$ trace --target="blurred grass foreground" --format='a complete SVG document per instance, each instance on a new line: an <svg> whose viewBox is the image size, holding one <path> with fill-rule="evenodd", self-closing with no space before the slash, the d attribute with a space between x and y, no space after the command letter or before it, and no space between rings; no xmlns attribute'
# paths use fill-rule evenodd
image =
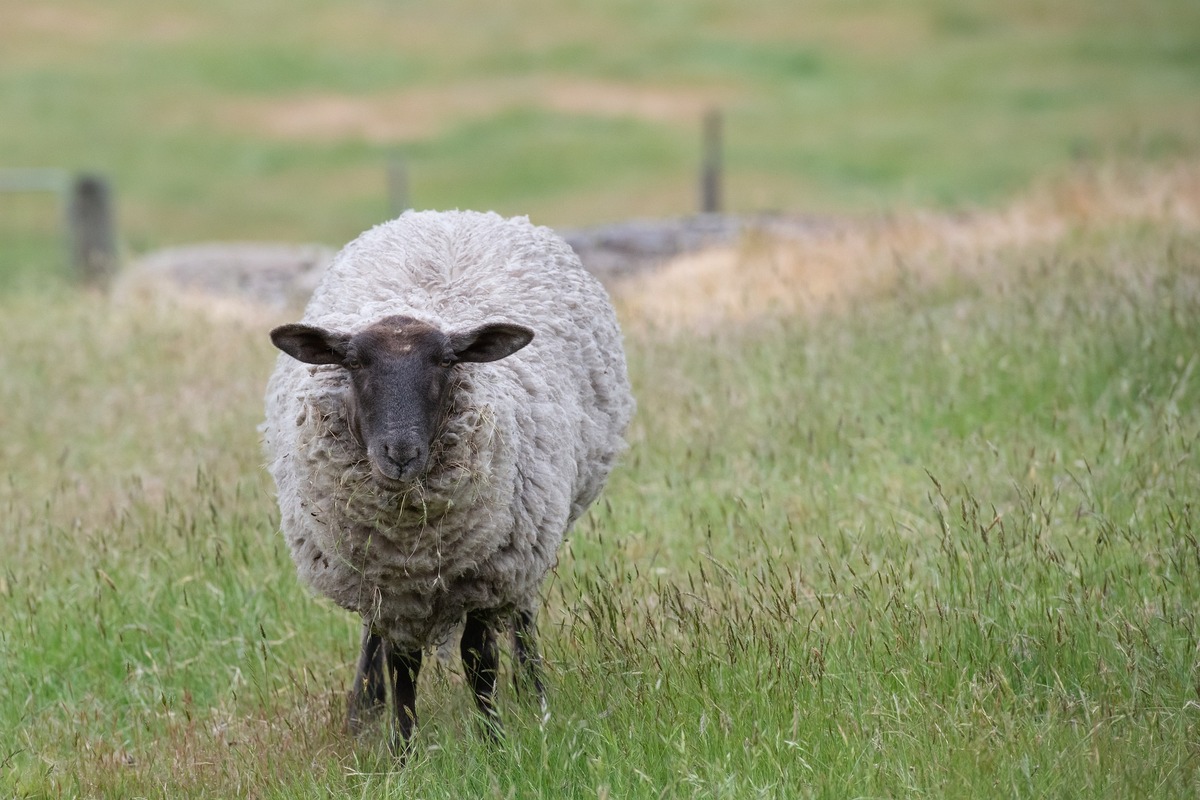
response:
<svg viewBox="0 0 1200 800"><path fill-rule="evenodd" d="M397 770L381 738L352 742L340 730L358 635L356 621L301 589L284 546L255 431L274 354L264 331L297 312L182 293L110 298L60 281L52 197L0 195L0 374L0 797L1195 797L1200 790L1200 416L1200 168L1196 159L1199 10L1194 4L1035 3L623 4L321 4L4 4L0 38L0 153L20 166L107 170L117 187L124 244L134 254L172 243L234 238L339 244L385 214L381 164L401 147L420 205L492 207L560 225L691 211L697 116L713 102L726 108L730 210L825 214L832 224L789 238L749 229L731 243L613 282L640 407L627 454L603 499L576 528L546 589L540 623L548 665L549 721L501 687L507 741L491 749L477 737L457 664L422 672L421 722L412 759Z"/></svg>

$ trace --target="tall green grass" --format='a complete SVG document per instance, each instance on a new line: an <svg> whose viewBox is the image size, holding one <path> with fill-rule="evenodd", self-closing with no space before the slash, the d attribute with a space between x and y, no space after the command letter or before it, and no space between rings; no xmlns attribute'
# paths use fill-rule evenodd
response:
<svg viewBox="0 0 1200 800"><path fill-rule="evenodd" d="M627 456L600 505L577 527L546 590L541 623L552 715L544 725L502 685L506 743L492 750L480 738L456 666L432 666L421 676L421 726L410 763L397 770L381 738L352 743L340 734L344 695L357 645L355 621L301 590L283 546L253 432L271 354L260 329L115 306L68 293L4 300L15 336L3 352L5 427L0 529L7 555L0 576L0 793L13 796L502 797L1195 796L1200 735L1200 561L1196 512L1200 477L1195 366L1200 357L1200 240L1191 232L1144 225L1079 231L1053 243L979 254L959 278L927 289L914 285L845 313L780 319L707 334L633 335L628 346L640 409Z"/></svg>

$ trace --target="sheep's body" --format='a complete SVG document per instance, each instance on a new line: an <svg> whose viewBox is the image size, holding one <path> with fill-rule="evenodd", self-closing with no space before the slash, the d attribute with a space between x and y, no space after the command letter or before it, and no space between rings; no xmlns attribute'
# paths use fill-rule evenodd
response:
<svg viewBox="0 0 1200 800"><path fill-rule="evenodd" d="M402 495L374 484L363 448L351 433L346 407L349 379L341 367L308 365L281 354L267 389L264 442L278 490L282 529L302 580L343 607L357 612L395 647L413 650L443 641L468 612L504 613L535 608L540 583L554 564L563 535L599 493L623 444L622 435L633 412L619 330L605 291L558 236L525 220L468 212L411 212L361 235L338 254L306 308L304 323L351 332L389 315L407 315L448 330L500 319L534 329L533 343L501 361L456 366L448 418L432 446L429 467L418 483Z"/></svg>

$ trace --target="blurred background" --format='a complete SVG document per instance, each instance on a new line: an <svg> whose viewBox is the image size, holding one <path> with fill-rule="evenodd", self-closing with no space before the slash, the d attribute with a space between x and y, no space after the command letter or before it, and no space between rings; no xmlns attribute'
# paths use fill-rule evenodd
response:
<svg viewBox="0 0 1200 800"><path fill-rule="evenodd" d="M21 2L0 1L0 202L0 287L61 272L62 195L57 182L86 171L106 177L112 187L121 248L127 257L174 244L223 239L340 244L402 207L493 209L550 225L576 227L630 218L686 215L698 210L703 118L721 112L722 209L736 213L875 214L905 207L959 208L1000 202L1042 176L1062 174L1084 161L1179 159L1200 148L1200 5L1192 0L1018 0L1004 4L971 0L690 0L671 3L426 0L144 2L140 0Z"/></svg>

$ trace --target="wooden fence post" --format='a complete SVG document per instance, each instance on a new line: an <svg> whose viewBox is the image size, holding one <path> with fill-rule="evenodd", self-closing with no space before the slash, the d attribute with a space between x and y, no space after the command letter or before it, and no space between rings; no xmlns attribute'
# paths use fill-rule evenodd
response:
<svg viewBox="0 0 1200 800"><path fill-rule="evenodd" d="M112 193L109 181L102 176L94 174L81 174L74 177L70 185L66 213L72 260L76 273L85 284L106 289L117 272L118 260Z"/></svg>
<svg viewBox="0 0 1200 800"><path fill-rule="evenodd" d="M703 122L703 152L700 179L701 213L717 213L721 211L722 203L722 174L722 118L719 110L713 109L705 114Z"/></svg>

